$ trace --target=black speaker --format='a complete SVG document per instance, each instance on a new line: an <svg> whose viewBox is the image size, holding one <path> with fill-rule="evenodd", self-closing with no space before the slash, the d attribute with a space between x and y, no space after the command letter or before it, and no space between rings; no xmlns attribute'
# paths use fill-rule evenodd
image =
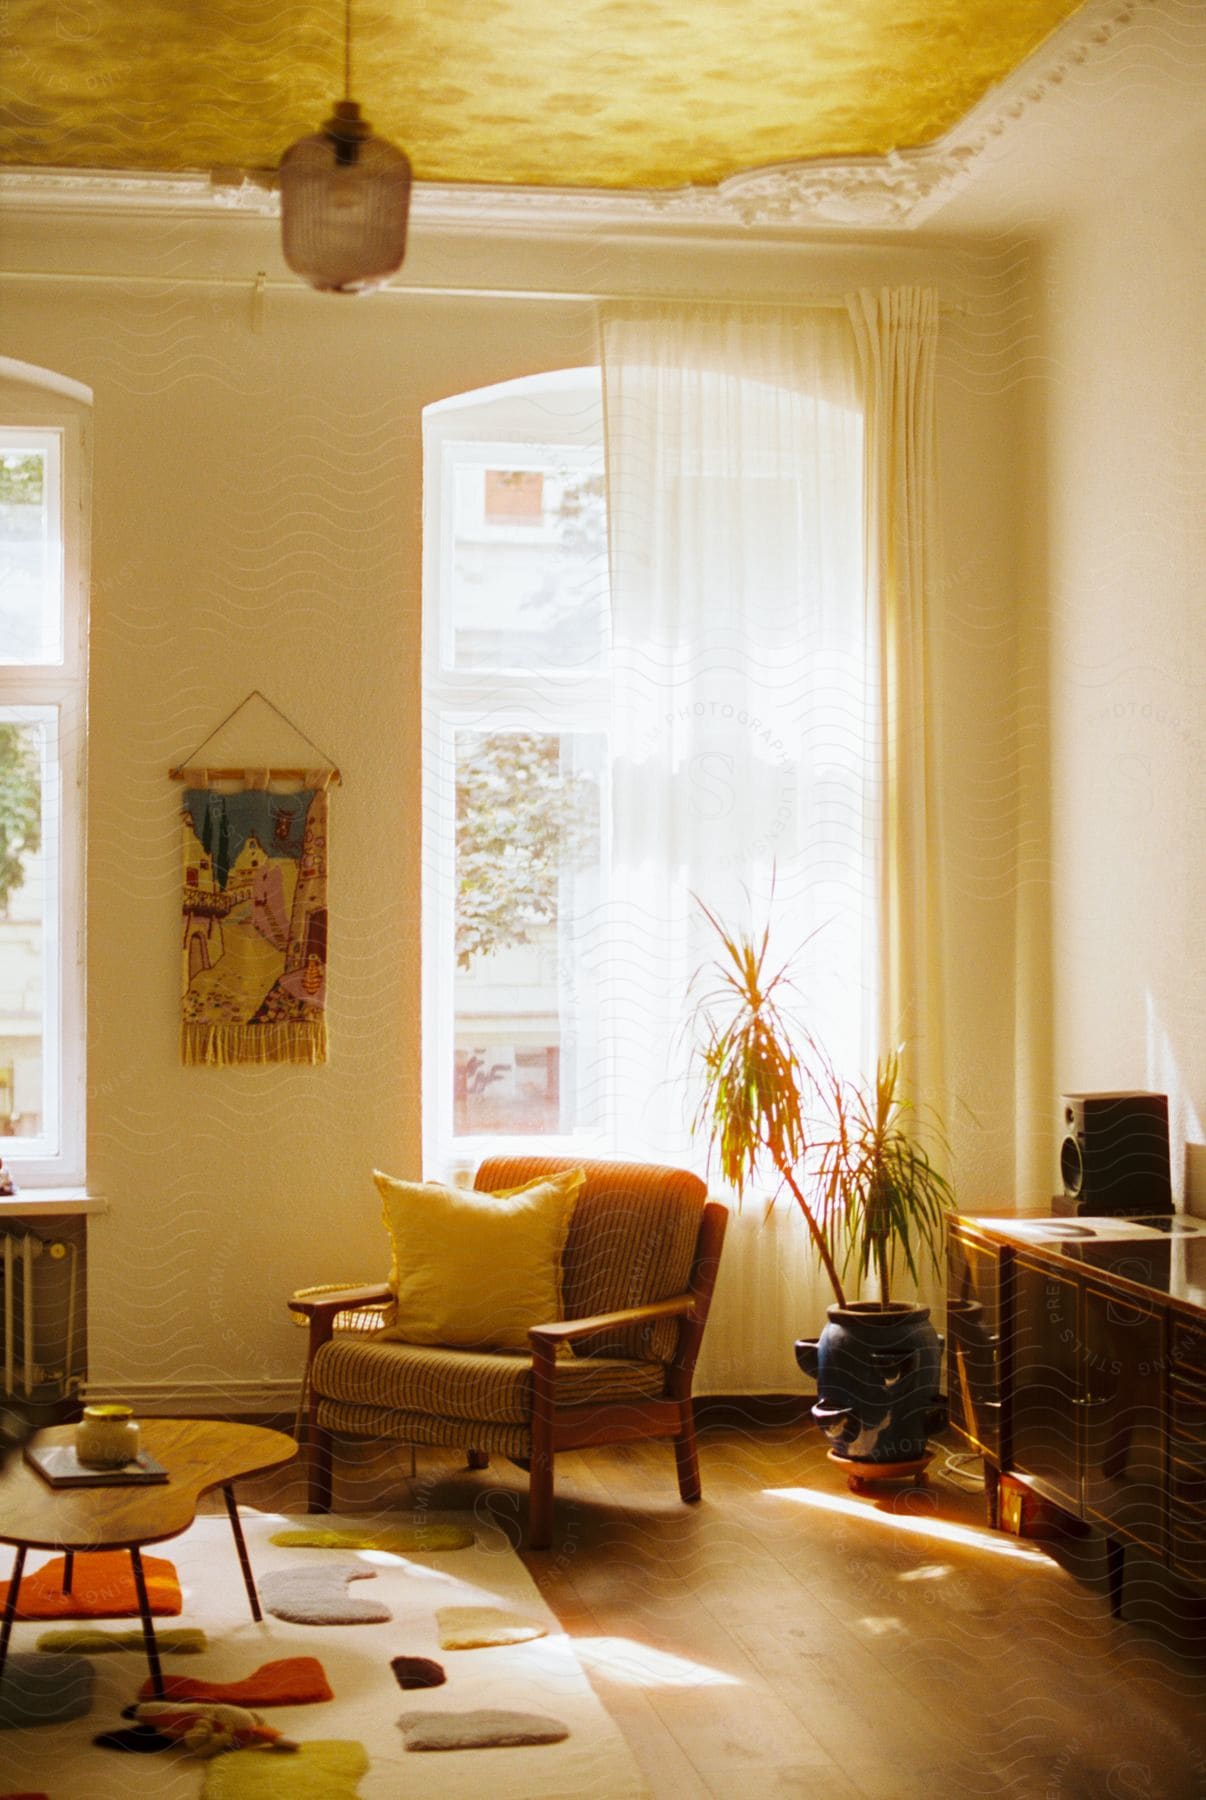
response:
<svg viewBox="0 0 1206 1800"><path fill-rule="evenodd" d="M1056 1198L1055 1211L1085 1215L1160 1215L1172 1213L1167 1095L1137 1091L1062 1096L1063 1130L1059 1159L1064 1192Z"/></svg>

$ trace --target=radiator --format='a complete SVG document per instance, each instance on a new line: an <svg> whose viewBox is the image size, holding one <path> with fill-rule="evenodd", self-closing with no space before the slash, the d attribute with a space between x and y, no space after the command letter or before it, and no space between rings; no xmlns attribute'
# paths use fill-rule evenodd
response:
<svg viewBox="0 0 1206 1800"><path fill-rule="evenodd" d="M3 1324L3 1396L15 1400L61 1398L79 1385L80 1375L75 1366L79 1269L77 1245L55 1240L45 1240L32 1231L4 1232L0 1237L0 1308Z"/></svg>

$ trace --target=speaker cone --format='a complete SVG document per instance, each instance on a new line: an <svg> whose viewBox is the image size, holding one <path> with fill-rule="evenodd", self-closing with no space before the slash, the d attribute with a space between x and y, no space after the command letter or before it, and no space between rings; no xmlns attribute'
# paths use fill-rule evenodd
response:
<svg viewBox="0 0 1206 1800"><path fill-rule="evenodd" d="M1062 1142L1060 1153L1060 1167L1066 1195L1073 1198L1079 1195L1082 1189L1084 1176L1084 1168L1081 1150L1078 1140L1069 1134Z"/></svg>

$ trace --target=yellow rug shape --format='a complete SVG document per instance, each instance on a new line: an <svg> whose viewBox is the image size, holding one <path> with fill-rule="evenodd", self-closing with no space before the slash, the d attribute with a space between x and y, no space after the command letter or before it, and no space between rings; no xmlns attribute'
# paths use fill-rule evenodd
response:
<svg viewBox="0 0 1206 1800"><path fill-rule="evenodd" d="M436 1615L440 1647L445 1650L494 1647L528 1642L546 1635L546 1627L537 1620L501 1609L475 1606L451 1606L438 1609Z"/></svg>
<svg viewBox="0 0 1206 1800"><path fill-rule="evenodd" d="M304 1743L295 1753L244 1750L218 1758L207 1765L203 1800L354 1800L361 1778L369 1768L369 1759L362 1745L351 1740L318 1740Z"/></svg>
<svg viewBox="0 0 1206 1800"><path fill-rule="evenodd" d="M145 1639L141 1626L130 1630L113 1631L84 1627L53 1630L41 1633L34 1648L39 1651L87 1654L126 1651L145 1652ZM182 1627L156 1631L156 1643L160 1654L201 1654L208 1648L206 1634L202 1630Z"/></svg>
<svg viewBox="0 0 1206 1800"><path fill-rule="evenodd" d="M474 1532L462 1527L434 1523L412 1527L357 1530L353 1529L305 1528L283 1530L272 1534L271 1543L288 1547L309 1547L352 1550L359 1549L398 1554L448 1551L472 1547L475 1541Z"/></svg>

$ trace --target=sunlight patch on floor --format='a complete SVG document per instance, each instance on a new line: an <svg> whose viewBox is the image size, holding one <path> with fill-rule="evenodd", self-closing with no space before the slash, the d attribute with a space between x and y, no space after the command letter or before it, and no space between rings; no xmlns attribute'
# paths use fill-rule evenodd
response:
<svg viewBox="0 0 1206 1800"><path fill-rule="evenodd" d="M591 1673L624 1685L654 1689L742 1686L740 1679L692 1660L661 1651L627 1638L589 1638L573 1637L573 1647L584 1667Z"/></svg>
<svg viewBox="0 0 1206 1800"><path fill-rule="evenodd" d="M908 1635L908 1629L902 1619L895 1617L875 1617L867 1616L856 1621L869 1635L878 1638Z"/></svg>
<svg viewBox="0 0 1206 1800"><path fill-rule="evenodd" d="M935 1539L941 1542L1020 1560L1047 1568L1054 1566L1043 1552L1028 1549L1008 1537L934 1518L923 1518L912 1515L879 1511L866 1502L802 1488L763 1489L764 1496L791 1500L818 1510L845 1515L867 1523L877 1524L903 1534Z"/></svg>

